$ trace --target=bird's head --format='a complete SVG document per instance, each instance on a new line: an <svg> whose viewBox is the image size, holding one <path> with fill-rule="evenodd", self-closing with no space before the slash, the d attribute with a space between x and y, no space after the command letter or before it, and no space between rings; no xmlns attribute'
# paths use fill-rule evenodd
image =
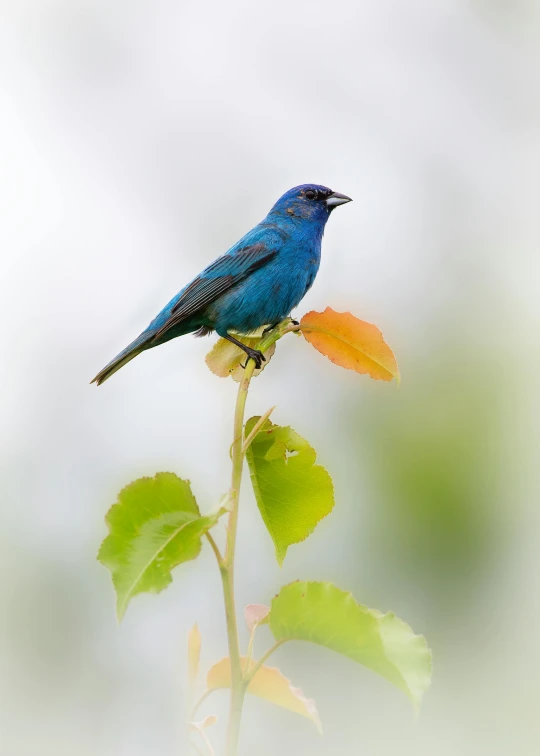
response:
<svg viewBox="0 0 540 756"><path fill-rule="evenodd" d="M324 225L333 209L338 206L352 201L350 197L334 191L325 186L314 184L305 184L293 188L286 192L276 203L271 210L269 215L275 215L313 222Z"/></svg>

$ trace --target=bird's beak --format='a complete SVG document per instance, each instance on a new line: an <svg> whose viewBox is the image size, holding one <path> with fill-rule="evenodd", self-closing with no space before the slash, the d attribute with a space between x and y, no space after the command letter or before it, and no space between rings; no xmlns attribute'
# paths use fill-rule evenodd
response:
<svg viewBox="0 0 540 756"><path fill-rule="evenodd" d="M353 200L345 195L338 192L333 192L325 201L327 207L330 209L349 202Z"/></svg>

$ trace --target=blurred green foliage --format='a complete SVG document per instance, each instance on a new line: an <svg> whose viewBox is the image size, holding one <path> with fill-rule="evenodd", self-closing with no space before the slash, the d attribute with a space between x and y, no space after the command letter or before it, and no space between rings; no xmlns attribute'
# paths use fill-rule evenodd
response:
<svg viewBox="0 0 540 756"><path fill-rule="evenodd" d="M473 593L474 584L483 576L500 552L508 527L506 513L510 503L508 460L504 458L504 410L499 372L478 353L475 360L468 353L466 361L459 349L451 349L429 364L413 358L414 374L410 374L405 365L403 387L392 395L373 392L360 424L361 434L370 440L363 445L368 477L377 496L369 511L369 539L380 551L380 558L405 579L413 581L426 596L434 617L445 618L444 604L449 606L449 594L459 595L461 601Z"/></svg>

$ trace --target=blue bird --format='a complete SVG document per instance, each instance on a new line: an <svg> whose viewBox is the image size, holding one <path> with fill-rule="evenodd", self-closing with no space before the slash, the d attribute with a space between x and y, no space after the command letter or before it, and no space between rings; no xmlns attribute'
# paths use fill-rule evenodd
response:
<svg viewBox="0 0 540 756"><path fill-rule="evenodd" d="M219 335L240 347L259 367L265 359L262 353L245 345L229 333L249 334L264 325L275 326L292 312L312 285L319 268L322 238L326 222L334 208L352 199L321 185L307 184L292 188L278 200L266 217L223 255L212 263L168 303L141 334L97 374L92 383L99 385L141 352L188 333L203 336L215 330Z"/></svg>

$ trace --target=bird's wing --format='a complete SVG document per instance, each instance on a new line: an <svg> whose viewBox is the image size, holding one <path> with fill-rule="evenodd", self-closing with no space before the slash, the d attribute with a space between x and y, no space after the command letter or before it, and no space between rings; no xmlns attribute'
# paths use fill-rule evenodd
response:
<svg viewBox="0 0 540 756"><path fill-rule="evenodd" d="M170 317L154 335L153 341L157 340L173 327L199 311L215 300L234 285L270 261L278 253L278 245L270 245L264 242L256 242L230 251L218 259L205 269L192 283L188 285L172 308Z"/></svg>

